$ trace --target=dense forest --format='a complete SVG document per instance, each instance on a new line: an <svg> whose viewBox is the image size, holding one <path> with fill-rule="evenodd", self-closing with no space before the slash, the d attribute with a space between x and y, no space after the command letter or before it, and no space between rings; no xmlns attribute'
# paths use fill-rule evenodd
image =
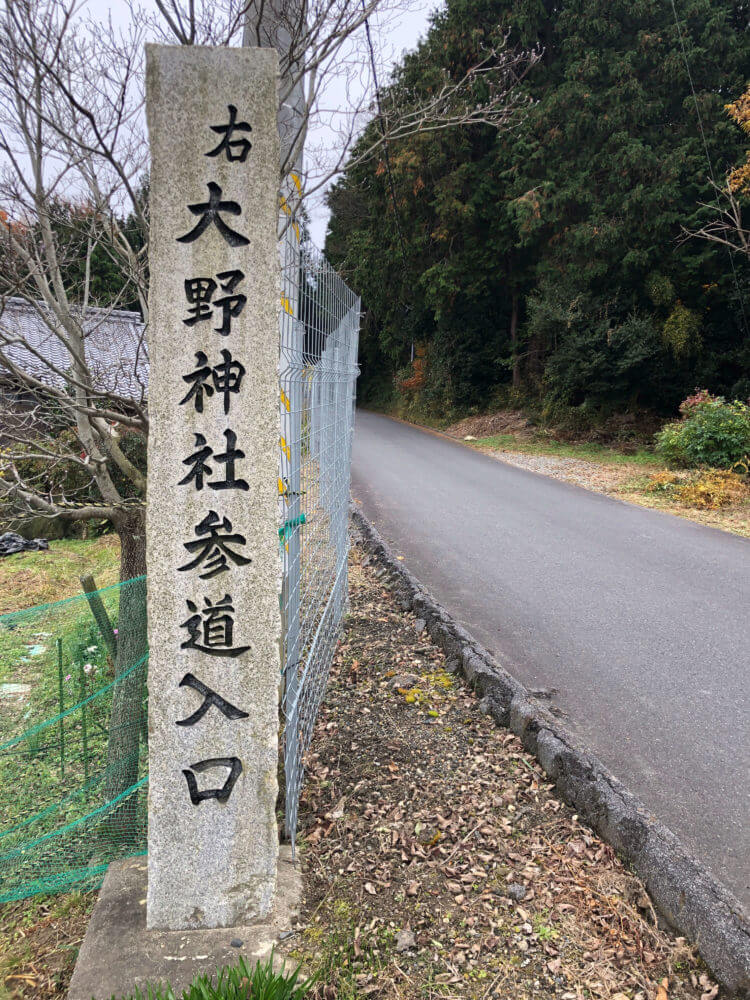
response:
<svg viewBox="0 0 750 1000"><path fill-rule="evenodd" d="M644 410L673 415L680 400L697 386L735 398L750 397L750 282L747 256L691 235L717 215L710 170L719 184L744 159L747 139L725 107L745 92L750 61L747 0L676 0L677 8L660 0L448 0L415 52L406 55L382 95L385 104L399 93L429 93L444 67L457 79L506 31L509 45L542 50L542 57L522 83L528 101L509 130L478 126L425 133L390 145L390 177L382 154L350 167L328 196L332 214L325 250L363 298L360 401L414 415L451 416L526 400L553 418L594 422L611 411ZM359 143L365 149L379 123L373 119Z"/></svg>

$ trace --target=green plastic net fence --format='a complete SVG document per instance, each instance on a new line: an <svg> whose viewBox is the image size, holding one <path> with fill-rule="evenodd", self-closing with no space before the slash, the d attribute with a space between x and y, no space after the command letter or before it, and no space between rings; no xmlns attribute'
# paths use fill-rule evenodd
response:
<svg viewBox="0 0 750 1000"><path fill-rule="evenodd" d="M146 852L148 758L147 745L147 696L146 579L141 577L89 594L0 616L0 904L35 894L97 887L110 861Z"/></svg>

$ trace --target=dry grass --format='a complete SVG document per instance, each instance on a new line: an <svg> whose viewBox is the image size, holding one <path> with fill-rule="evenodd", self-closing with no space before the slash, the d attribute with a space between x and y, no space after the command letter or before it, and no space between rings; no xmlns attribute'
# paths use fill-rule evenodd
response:
<svg viewBox="0 0 750 1000"><path fill-rule="evenodd" d="M119 538L113 533L91 540L70 539L51 541L49 551L22 553L0 559L0 615L73 596L81 592L79 576L92 572L100 588L117 582L119 578Z"/></svg>
<svg viewBox="0 0 750 1000"><path fill-rule="evenodd" d="M0 1000L61 1000L66 994L79 948L83 938L90 913L96 899L96 893L71 893L65 895L28 900L0 906Z"/></svg>
<svg viewBox="0 0 750 1000"><path fill-rule="evenodd" d="M714 986L686 942L660 929L642 885L604 844L560 802L538 766L513 735L496 727L471 693L447 671L444 657L408 615L397 611L393 597L355 551L351 571L351 609L313 741L301 811L300 851L306 873L305 925L290 950L322 974L319 996L328 1000L369 996L397 1000L439 998L536 998L634 1000L681 998L714 997Z"/></svg>

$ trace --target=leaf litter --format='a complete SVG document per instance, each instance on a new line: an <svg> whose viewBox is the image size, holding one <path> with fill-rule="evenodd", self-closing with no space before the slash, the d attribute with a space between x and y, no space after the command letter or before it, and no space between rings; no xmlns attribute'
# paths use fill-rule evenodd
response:
<svg viewBox="0 0 750 1000"><path fill-rule="evenodd" d="M354 997L409 998L537 998L625 1000L714 1000L719 991L688 942L661 926L642 883L556 795L537 762L508 731L498 728L463 682L448 671L445 657L409 613L404 613L369 557L355 546L350 559L350 607L306 764L306 781L301 800L298 848L306 878L302 924L285 949L320 974L320 1000L347 1000Z"/></svg>

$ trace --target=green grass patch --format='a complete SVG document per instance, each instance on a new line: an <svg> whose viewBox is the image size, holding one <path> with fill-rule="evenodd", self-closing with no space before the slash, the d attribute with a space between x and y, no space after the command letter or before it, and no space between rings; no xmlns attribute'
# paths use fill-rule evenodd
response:
<svg viewBox="0 0 750 1000"><path fill-rule="evenodd" d="M179 1000L202 1000L300 1000L308 994L314 983L314 979L302 979L300 965L288 973L283 966L279 972L274 972L272 956L264 963L258 962L251 970L242 957L236 967L223 967L216 976L198 976L190 986L178 995L171 987L149 987L144 991L138 989L126 1000Z"/></svg>
<svg viewBox="0 0 750 1000"><path fill-rule="evenodd" d="M642 448L632 453L628 453L592 442L570 443L539 436L529 438L508 434L501 434L475 440L472 444L481 449L511 451L524 454L572 458L619 466L628 465L637 465L647 467L663 467L663 461L650 450Z"/></svg>

